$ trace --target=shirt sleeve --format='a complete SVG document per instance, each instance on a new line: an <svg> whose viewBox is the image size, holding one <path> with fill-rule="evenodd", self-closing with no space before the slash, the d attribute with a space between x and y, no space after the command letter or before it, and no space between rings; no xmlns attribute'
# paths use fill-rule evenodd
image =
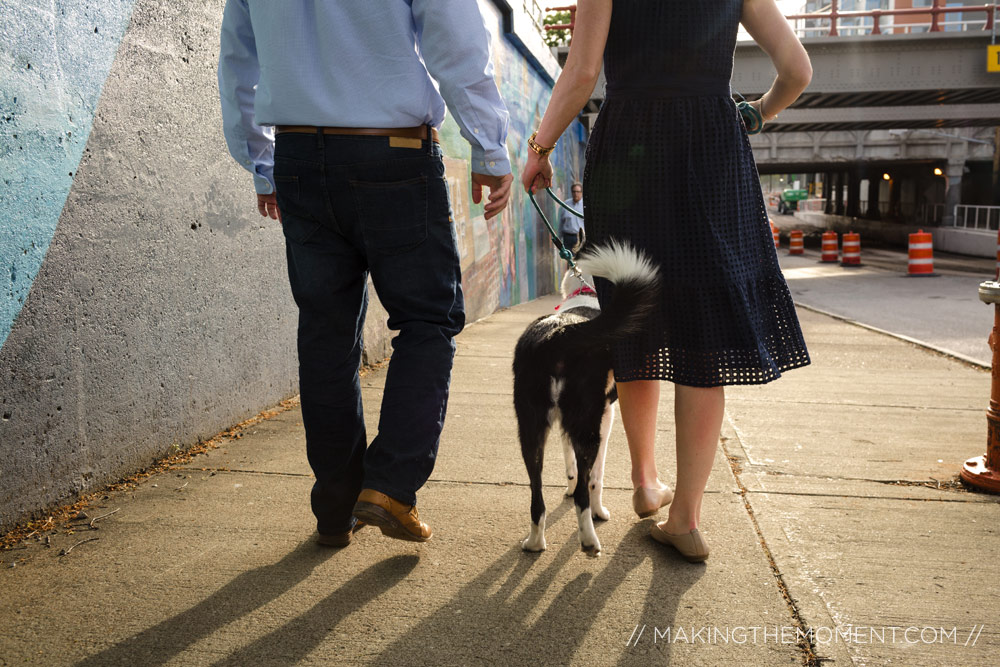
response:
<svg viewBox="0 0 1000 667"><path fill-rule="evenodd" d="M462 135L471 145L472 171L499 176L512 173L506 143L509 114L496 86L490 48L491 38L476 0L411 0L418 43L428 72L438 83L442 96L456 119Z"/></svg>
<svg viewBox="0 0 1000 667"><path fill-rule="evenodd" d="M226 0L222 26L218 75L224 134L230 153L238 163L253 174L256 193L269 194L274 192L273 174L273 129L258 125L254 118L254 95L260 72L256 47L247 0Z"/></svg>

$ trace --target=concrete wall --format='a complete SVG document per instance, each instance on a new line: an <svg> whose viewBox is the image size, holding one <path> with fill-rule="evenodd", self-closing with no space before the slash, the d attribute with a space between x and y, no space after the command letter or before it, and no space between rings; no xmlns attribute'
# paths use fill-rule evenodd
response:
<svg viewBox="0 0 1000 667"><path fill-rule="evenodd" d="M257 216L251 178L229 158L222 136L215 75L223 0L167 2L163 0L5 0L0 3L0 64L7 73L0 84L0 439L0 531L51 506L144 466L176 445L185 447L297 392L295 348L296 313L287 284L282 233L277 224ZM471 319L553 290L558 270L526 200L519 193L501 219L487 223L469 200L468 151L451 120L443 130ZM517 165L524 162L524 140L549 98L546 51L530 64L519 49L503 33L502 16L494 3L481 2L494 36L498 81L513 110L509 145ZM368 318L369 361L388 356L384 311L374 302ZM582 173L582 144L564 140L559 156L558 176Z"/></svg>

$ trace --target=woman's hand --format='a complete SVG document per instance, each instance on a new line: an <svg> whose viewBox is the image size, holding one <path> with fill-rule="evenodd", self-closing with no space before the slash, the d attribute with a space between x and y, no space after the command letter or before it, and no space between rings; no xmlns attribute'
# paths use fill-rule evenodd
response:
<svg viewBox="0 0 1000 667"><path fill-rule="evenodd" d="M547 107L536 133L536 141L543 146L555 146L558 139L588 101L601 72L603 55L609 29L612 10L612 0L577 0L576 22L572 42L566 62L554 87ZM527 164L521 175L522 184L526 192L535 192L550 186L553 174L548 159L529 149Z"/></svg>
<svg viewBox="0 0 1000 667"><path fill-rule="evenodd" d="M525 191L533 193L551 186L553 171L547 156L543 157L539 155L533 150L529 150L527 164L521 174L521 180Z"/></svg>

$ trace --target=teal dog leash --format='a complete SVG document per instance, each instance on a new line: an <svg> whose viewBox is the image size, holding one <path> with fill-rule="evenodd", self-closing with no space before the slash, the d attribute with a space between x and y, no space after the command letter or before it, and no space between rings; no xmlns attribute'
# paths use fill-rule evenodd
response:
<svg viewBox="0 0 1000 667"><path fill-rule="evenodd" d="M535 209L541 217L549 232L553 242L559 253L560 258L566 261L574 275L577 278L586 286L591 287L586 283L582 273L573 260L574 256L571 250L565 247L565 245L554 229L535 199L533 191L528 191L529 198ZM556 201L560 206L571 212L574 216L583 218L583 215L575 210L566 203L560 199L552 192L551 187L546 187L546 191L552 199Z"/></svg>

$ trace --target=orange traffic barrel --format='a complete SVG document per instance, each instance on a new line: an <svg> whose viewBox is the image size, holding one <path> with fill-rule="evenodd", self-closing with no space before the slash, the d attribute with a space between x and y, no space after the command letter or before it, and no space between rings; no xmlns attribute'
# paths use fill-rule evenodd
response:
<svg viewBox="0 0 1000 667"><path fill-rule="evenodd" d="M789 254L793 255L804 254L803 233L801 230L791 230L789 233Z"/></svg>
<svg viewBox="0 0 1000 667"><path fill-rule="evenodd" d="M917 233L909 234L909 251L908 274L912 276L924 276L933 274L933 250L932 235L919 230Z"/></svg>
<svg viewBox="0 0 1000 667"><path fill-rule="evenodd" d="M852 232L843 233L842 243L841 266L855 266L861 264L861 257L860 234Z"/></svg>
<svg viewBox="0 0 1000 667"><path fill-rule="evenodd" d="M778 227L769 219L769 223L771 228L774 245L775 249L780 248L780 235ZM1000 268L1000 232L998 232L998 268Z"/></svg>
<svg viewBox="0 0 1000 667"><path fill-rule="evenodd" d="M838 234L834 231L827 231L822 234L821 259L822 262L838 262Z"/></svg>

